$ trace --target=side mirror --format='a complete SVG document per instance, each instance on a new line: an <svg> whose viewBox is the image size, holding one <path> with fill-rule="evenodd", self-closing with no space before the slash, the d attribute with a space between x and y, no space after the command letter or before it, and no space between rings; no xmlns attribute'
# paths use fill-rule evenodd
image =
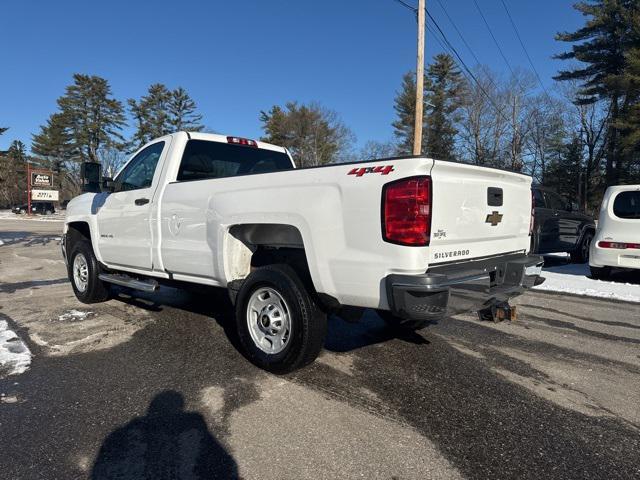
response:
<svg viewBox="0 0 640 480"><path fill-rule="evenodd" d="M116 183L111 177L103 177L102 182L102 191L105 192L111 192L111 193L115 191Z"/></svg>
<svg viewBox="0 0 640 480"><path fill-rule="evenodd" d="M101 168L101 164L96 162L83 162L81 165L81 179L82 183L81 187L83 192L88 192L99 193L101 189L100 190Z"/></svg>

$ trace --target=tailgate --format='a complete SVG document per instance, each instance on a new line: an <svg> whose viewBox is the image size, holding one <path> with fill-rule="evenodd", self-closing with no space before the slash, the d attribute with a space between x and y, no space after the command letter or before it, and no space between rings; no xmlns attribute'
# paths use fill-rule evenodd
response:
<svg viewBox="0 0 640 480"><path fill-rule="evenodd" d="M491 256L520 251L528 251L530 242L529 232L531 216L531 177L525 175L484 167L436 160L431 171L432 185L432 206L430 264L444 263Z"/></svg>

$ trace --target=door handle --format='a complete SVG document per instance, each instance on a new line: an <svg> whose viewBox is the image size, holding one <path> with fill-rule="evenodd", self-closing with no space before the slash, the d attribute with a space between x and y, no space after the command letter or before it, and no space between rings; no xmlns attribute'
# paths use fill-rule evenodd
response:
<svg viewBox="0 0 640 480"><path fill-rule="evenodd" d="M135 205L141 206L149 203L150 200L146 198L137 198L139 199L135 199Z"/></svg>

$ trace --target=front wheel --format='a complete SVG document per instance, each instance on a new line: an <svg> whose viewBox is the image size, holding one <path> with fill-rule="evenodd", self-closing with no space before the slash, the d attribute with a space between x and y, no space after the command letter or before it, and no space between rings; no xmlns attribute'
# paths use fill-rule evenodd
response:
<svg viewBox="0 0 640 480"><path fill-rule="evenodd" d="M326 314L322 312L294 270L286 264L264 266L255 270L244 281L238 293L236 304L236 326L240 342L248 359L257 366L273 373L286 373L302 367L314 361L323 347L327 329L327 321Z"/></svg>
<svg viewBox="0 0 640 480"><path fill-rule="evenodd" d="M580 243L574 251L570 252L571 262L574 263L585 263L589 261L589 254L591 243L593 239L593 232L587 232L583 237Z"/></svg>
<svg viewBox="0 0 640 480"><path fill-rule="evenodd" d="M99 264L93 252L92 246L87 240L80 240L74 245L69 258L69 277L76 297L83 303L97 303L105 301L109 298L110 289L108 283L101 281L98 277L100 270Z"/></svg>

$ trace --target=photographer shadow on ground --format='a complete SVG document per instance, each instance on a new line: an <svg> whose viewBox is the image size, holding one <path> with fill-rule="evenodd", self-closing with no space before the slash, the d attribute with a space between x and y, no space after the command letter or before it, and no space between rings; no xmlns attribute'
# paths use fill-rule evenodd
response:
<svg viewBox="0 0 640 480"><path fill-rule="evenodd" d="M184 397L176 391L165 391L155 396L150 404L146 415L134 419L108 436L101 447L92 470L91 480L105 480L109 479L128 480L152 479L156 480L173 479L190 479L237 478L237 465L233 458L213 436L209 431L203 416L195 412L184 412Z"/></svg>

